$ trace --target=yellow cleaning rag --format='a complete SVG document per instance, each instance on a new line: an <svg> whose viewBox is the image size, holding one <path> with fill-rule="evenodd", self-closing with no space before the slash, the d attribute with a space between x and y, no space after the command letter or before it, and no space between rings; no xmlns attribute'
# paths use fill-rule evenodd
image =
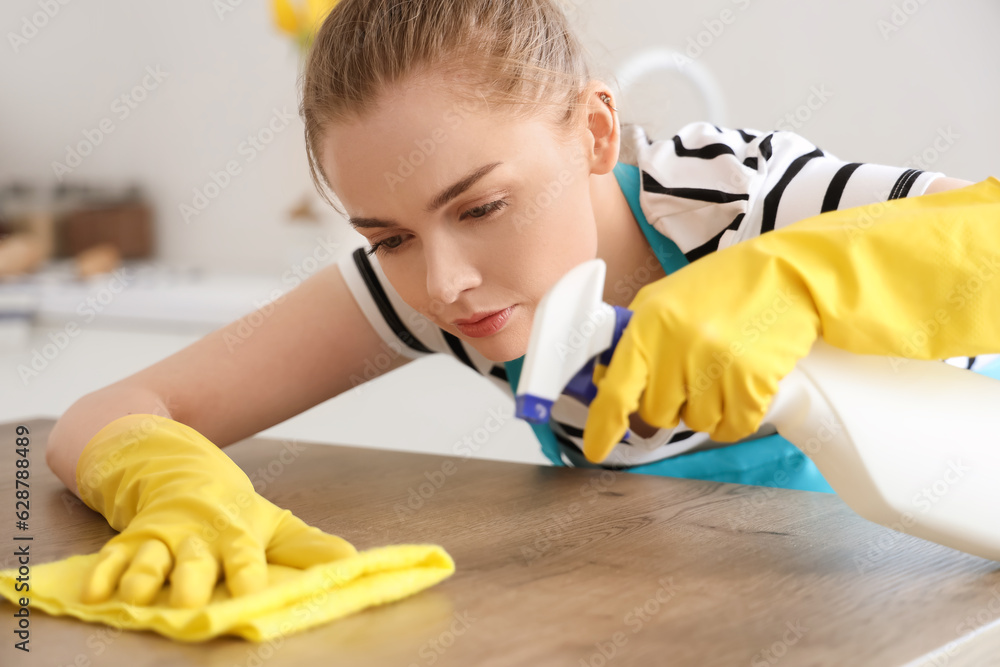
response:
<svg viewBox="0 0 1000 667"><path fill-rule="evenodd" d="M360 552L354 556L314 566L304 570L273 564L267 566L268 586L259 592L233 598L222 581L217 584L207 605L192 609L169 607L169 586L163 587L150 605L135 605L121 600L118 591L106 602L88 604L81 601L84 583L100 554L79 555L32 567L29 593L15 591L16 569L0 571L0 593L16 605L21 597L29 597L29 607L54 615L68 615L83 620L131 630L152 630L177 640L195 642L227 634L258 642L292 634L351 614L369 607L399 600L440 582L454 573L454 563L444 549L435 545L393 545Z"/></svg>
<svg viewBox="0 0 1000 667"><path fill-rule="evenodd" d="M78 555L32 568L29 591L18 590L17 569L0 571L0 593L17 605L26 597L29 605L55 615L68 615L121 628L151 630L182 641L200 641L231 633L257 642L302 630L377 605L401 599L444 580L454 572L454 561L437 545L390 545L361 552L341 537L323 532L257 494L245 473L215 445L190 426L153 414L132 414L117 418L98 432L82 450L75 473L81 499L119 531L96 554Z"/></svg>

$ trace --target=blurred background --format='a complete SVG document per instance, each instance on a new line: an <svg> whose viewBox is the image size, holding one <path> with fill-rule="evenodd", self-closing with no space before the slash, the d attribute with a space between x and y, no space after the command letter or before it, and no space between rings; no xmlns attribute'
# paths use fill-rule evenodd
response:
<svg viewBox="0 0 1000 667"><path fill-rule="evenodd" d="M6 0L0 7L0 53L0 421L59 415L82 395L130 375L262 305L295 284L288 276L306 277L365 242L317 197L308 174L297 96L301 54L295 37L280 28L268 1L230 0L165 3L148 0ZM567 10L591 53L596 75L617 90L621 121L641 124L654 139L670 138L683 124L701 119L736 128L793 130L841 159L914 167L975 181L1000 173L1000 40L1000 4L993 0L840 0L712 0L696 3L662 0L566 0ZM485 425L493 410L512 415L512 399L450 357L435 354L366 384L366 391L343 394L262 433L273 437L450 454ZM545 463L530 427L511 417L474 452L490 459Z"/></svg>

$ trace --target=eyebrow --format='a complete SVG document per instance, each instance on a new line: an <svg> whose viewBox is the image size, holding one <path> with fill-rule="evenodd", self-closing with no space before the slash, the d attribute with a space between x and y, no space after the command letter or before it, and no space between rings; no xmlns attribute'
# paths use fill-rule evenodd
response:
<svg viewBox="0 0 1000 667"><path fill-rule="evenodd" d="M502 164L501 160L483 166L471 172L453 184L444 189L432 199L425 209L426 213L432 213L439 209L453 199L457 197L470 188L494 169ZM353 228L370 228L399 226L395 221L368 217L352 217L348 219Z"/></svg>

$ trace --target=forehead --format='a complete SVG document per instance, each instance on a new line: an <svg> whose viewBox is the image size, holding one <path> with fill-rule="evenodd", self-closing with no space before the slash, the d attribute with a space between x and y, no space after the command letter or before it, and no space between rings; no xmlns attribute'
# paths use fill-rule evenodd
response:
<svg viewBox="0 0 1000 667"><path fill-rule="evenodd" d="M485 102L460 98L447 92L447 87L415 82L394 89L381 97L375 112L358 121L330 126L325 132L320 148L320 161L332 188L352 216L386 214L393 203L425 206L424 199L474 169L491 162L502 161L507 168L524 168L525 164L556 148L555 139L547 125L539 119L516 119Z"/></svg>

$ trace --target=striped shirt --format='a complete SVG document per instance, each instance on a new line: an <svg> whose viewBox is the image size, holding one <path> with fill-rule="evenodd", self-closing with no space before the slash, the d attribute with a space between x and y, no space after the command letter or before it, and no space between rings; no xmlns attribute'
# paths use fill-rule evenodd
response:
<svg viewBox="0 0 1000 667"><path fill-rule="evenodd" d="M619 162L639 167L641 175L639 204L649 224L676 244L690 262L711 252L823 212L923 194L930 181L944 174L866 163L844 162L793 132L722 128L701 122L686 125L670 140L653 140L637 125L623 123ZM412 360L433 353L450 354L512 396L503 364L490 361L455 336L443 330L402 301L385 276L375 256L368 257L361 246L337 262L352 294L382 340ZM616 447L601 466L623 469L690 452L733 444L714 442L705 434L688 429L682 419L675 429L660 429L646 439L632 433ZM551 425L567 465L592 467L582 455L587 406L564 394L553 405ZM979 369L1000 355L952 358L947 362L964 368ZM775 432L766 424L748 440Z"/></svg>

